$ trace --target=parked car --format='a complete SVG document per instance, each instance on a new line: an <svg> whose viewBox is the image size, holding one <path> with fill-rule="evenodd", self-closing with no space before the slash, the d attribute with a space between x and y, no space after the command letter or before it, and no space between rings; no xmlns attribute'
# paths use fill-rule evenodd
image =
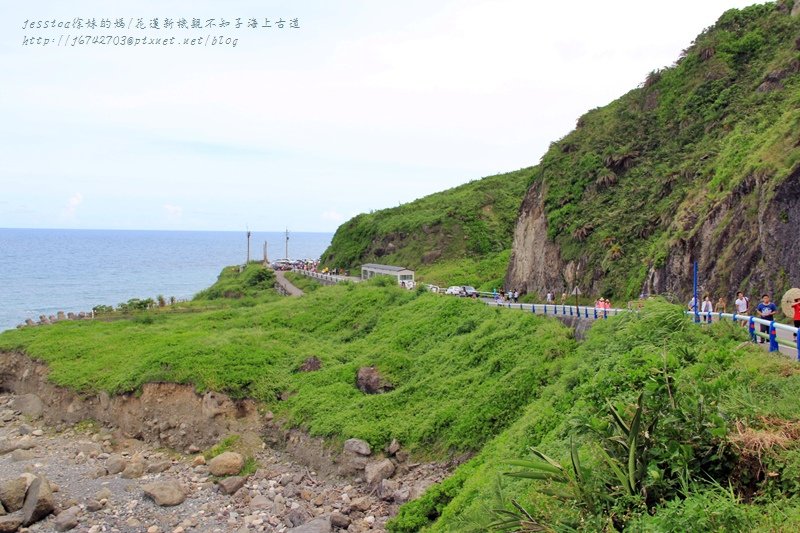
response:
<svg viewBox="0 0 800 533"><path fill-rule="evenodd" d="M449 286L445 292L445 294L450 295L461 296L463 291L462 287L458 286Z"/></svg>
<svg viewBox="0 0 800 533"><path fill-rule="evenodd" d="M474 287L470 286L463 286L461 287L462 291L461 295L467 297L478 298L479 294L477 290Z"/></svg>

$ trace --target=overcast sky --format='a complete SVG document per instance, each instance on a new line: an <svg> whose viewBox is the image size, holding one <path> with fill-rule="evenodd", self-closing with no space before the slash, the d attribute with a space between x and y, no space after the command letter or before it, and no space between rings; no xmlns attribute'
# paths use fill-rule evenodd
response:
<svg viewBox="0 0 800 533"><path fill-rule="evenodd" d="M676 0L658 3L629 0L550 2L510 0L175 1L3 1L0 44L0 227L225 230L260 230L329 231L359 212L389 207L475 179L536 164L551 142L567 134L584 111L607 103L641 83L649 71L672 64L698 33L715 22L725 10L754 3L735 0ZM172 46L56 45L76 35L176 39ZM24 21L70 21L95 18L98 28L23 29ZM182 45L184 38L208 38L237 39L236 46ZM180 18L213 21L216 27L197 29L176 27ZM25 37L50 37L50 45L22 45ZM161 29L135 30L139 17L147 27L157 17ZM250 18L258 18L258 29L246 26ZM111 29L99 28L103 18L111 21ZM173 29L162 28L167 17L173 19ZM131 28L115 29L118 18ZM219 28L222 18L232 25ZM300 28L289 27L296 17Z"/></svg>

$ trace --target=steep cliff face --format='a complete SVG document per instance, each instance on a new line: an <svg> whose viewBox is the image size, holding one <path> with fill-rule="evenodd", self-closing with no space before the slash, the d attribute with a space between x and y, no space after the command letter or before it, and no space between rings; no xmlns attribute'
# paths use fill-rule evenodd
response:
<svg viewBox="0 0 800 533"><path fill-rule="evenodd" d="M528 292L567 291L578 285L583 292L624 298L646 293L671 293L683 299L692 289L692 262L698 260L702 289L726 297L740 288L753 294L768 291L778 293L800 281L800 104L800 16L791 16L791 3L781 2L725 12L716 25L702 33L672 68L652 72L641 86L603 108L592 110L579 119L576 130L552 145L535 173L537 177L525 196L514 235L514 247L506 279L507 286L522 287Z"/></svg>

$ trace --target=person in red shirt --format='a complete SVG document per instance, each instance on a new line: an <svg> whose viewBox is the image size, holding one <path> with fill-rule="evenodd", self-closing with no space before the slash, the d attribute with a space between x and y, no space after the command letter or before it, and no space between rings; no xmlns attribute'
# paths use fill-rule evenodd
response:
<svg viewBox="0 0 800 533"><path fill-rule="evenodd" d="M794 313L793 319L794 321L794 325L796 328L800 328L800 298L795 298L794 302L792 306ZM798 336L795 332L795 338Z"/></svg>

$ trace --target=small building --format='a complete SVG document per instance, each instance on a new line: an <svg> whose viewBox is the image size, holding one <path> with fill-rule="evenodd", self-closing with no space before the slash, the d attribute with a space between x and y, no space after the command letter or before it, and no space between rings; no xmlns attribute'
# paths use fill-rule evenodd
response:
<svg viewBox="0 0 800 533"><path fill-rule="evenodd" d="M414 271L401 267L389 265L373 264L365 264L361 266L361 279L366 280L378 275L390 276L396 279L398 284L410 282L413 284L414 280Z"/></svg>

